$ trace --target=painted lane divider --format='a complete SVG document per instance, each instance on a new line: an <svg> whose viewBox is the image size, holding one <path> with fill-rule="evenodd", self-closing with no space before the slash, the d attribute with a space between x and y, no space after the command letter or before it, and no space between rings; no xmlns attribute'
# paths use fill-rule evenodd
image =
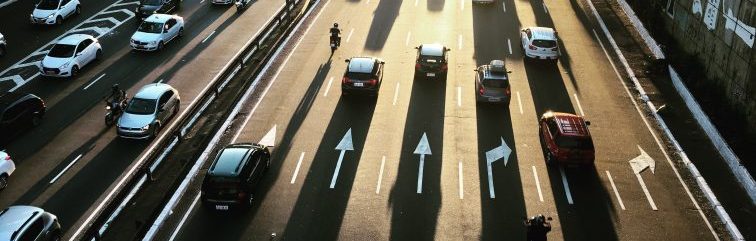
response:
<svg viewBox="0 0 756 241"><path fill-rule="evenodd" d="M462 95L461 91L461 87L458 86L457 89L457 103L458 107L461 107L462 98L461 95Z"/></svg>
<svg viewBox="0 0 756 241"><path fill-rule="evenodd" d="M381 163L381 165L377 182L376 189L376 194L379 194L381 186L383 173L385 164L386 157L384 156L382 156Z"/></svg>
<svg viewBox="0 0 756 241"><path fill-rule="evenodd" d="M405 42L405 46L408 46L409 44L410 39L411 35L411 32L408 32L407 35Z"/></svg>
<svg viewBox="0 0 756 241"><path fill-rule="evenodd" d="M347 43L350 41L352 36L354 32L354 28L352 28L349 33L346 40Z"/></svg>
<svg viewBox="0 0 756 241"><path fill-rule="evenodd" d="M502 8L504 13L506 13L506 2L502 1Z"/></svg>
<svg viewBox="0 0 756 241"><path fill-rule="evenodd" d="M397 83L393 99L392 105L396 105L399 92L400 88L400 84L398 81Z"/></svg>
<svg viewBox="0 0 756 241"><path fill-rule="evenodd" d="M585 116L585 114L582 107L579 99L576 93L574 94L573 95L579 110L581 114L581 116Z"/></svg>
<svg viewBox="0 0 756 241"><path fill-rule="evenodd" d="M296 166L290 182L290 184L294 184L298 175L301 165L302 162L305 154L305 152L301 152L301 153Z"/></svg>
<svg viewBox="0 0 756 241"><path fill-rule="evenodd" d="M101 79L105 76L107 75L104 73L98 77L91 82L82 89L85 90L86 90L91 86Z"/></svg>
<svg viewBox="0 0 756 241"><path fill-rule="evenodd" d="M614 193L619 203L622 210L626 210L626 209L614 182L614 181L609 171L608 170L604 171L606 172L607 177L609 180L612 187Z"/></svg>
<svg viewBox="0 0 756 241"><path fill-rule="evenodd" d="M217 31L212 31L208 36L201 41L201 43L204 43L210 39L216 32Z"/></svg>
<svg viewBox="0 0 756 241"><path fill-rule="evenodd" d="M463 46L463 37L460 33L460 35L458 35L458 50L461 50Z"/></svg>
<svg viewBox="0 0 756 241"><path fill-rule="evenodd" d="M518 103L520 114L523 114L523 108L522 103L521 96L519 91L516 92L517 95Z"/></svg>
<svg viewBox="0 0 756 241"><path fill-rule="evenodd" d="M503 137L500 137L501 145L485 153L487 162L488 185L490 198L494 200L495 196L493 182L492 167L492 163L500 159L504 158L504 165L506 166L508 162L509 157L512 152L511 148L509 148L503 139Z"/></svg>
<svg viewBox="0 0 756 241"><path fill-rule="evenodd" d="M82 154L80 154L72 161L52 179L51 180L48 184L52 184L58 179L73 165L82 157Z"/></svg>
<svg viewBox="0 0 756 241"><path fill-rule="evenodd" d="M329 92L331 88L331 87L334 77L331 77L329 80L323 95L325 97L327 97Z"/></svg>
<svg viewBox="0 0 756 241"><path fill-rule="evenodd" d="M638 144L638 149L640 150L641 154L637 157L629 161L629 162L634 173L637 178L650 205L653 211L657 211L658 209L645 184L640 174L647 169L650 169L653 175L655 168L655 162Z"/></svg>
<svg viewBox="0 0 756 241"><path fill-rule="evenodd" d="M539 180L537 170L535 166L532 166L533 176L534 174L534 179L536 184L537 190L539 197L540 202L544 202L542 191Z"/></svg>
<svg viewBox="0 0 756 241"><path fill-rule="evenodd" d="M335 186L344 156L345 152L348 151L354 151L352 139L352 129L350 128L346 133L335 149L340 151L339 157L337 163L336 168L332 177L331 184L330 182L330 187L332 190Z"/></svg>
<svg viewBox="0 0 756 241"><path fill-rule="evenodd" d="M182 217L178 225L179 227L184 225L184 224L188 218L191 213L191 209L192 211L200 199L201 195L201 193L197 193L197 194L190 205L188 211ZM168 241L174 241L180 230L181 229L175 229L172 233Z"/></svg>
<svg viewBox="0 0 756 241"><path fill-rule="evenodd" d="M458 173L459 179L458 177L459 183L459 198L462 199L463 199L464 195L463 180L463 168L462 161L459 161L458 168Z"/></svg>
<svg viewBox="0 0 756 241"><path fill-rule="evenodd" d="M572 196L566 176L564 169L564 167L559 167L561 178L565 192L566 197L568 202L568 204L574 204Z"/></svg>
<svg viewBox="0 0 756 241"><path fill-rule="evenodd" d="M421 194L422 192L423 173L425 156L427 155L431 155L431 150L428 141L426 133L424 132L422 137L416 148L413 153L416 154L420 155L418 174L417 187L417 194Z"/></svg>
<svg viewBox="0 0 756 241"><path fill-rule="evenodd" d="M511 39L508 38L507 41L509 54L511 55L513 54L511 42Z"/></svg>

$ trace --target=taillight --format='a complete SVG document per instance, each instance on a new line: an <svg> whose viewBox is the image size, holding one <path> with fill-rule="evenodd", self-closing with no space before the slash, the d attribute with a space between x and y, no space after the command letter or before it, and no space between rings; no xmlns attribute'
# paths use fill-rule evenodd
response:
<svg viewBox="0 0 756 241"><path fill-rule="evenodd" d="M416 63L415 67L417 71L418 70L422 67L421 66L420 63Z"/></svg>
<svg viewBox="0 0 756 241"><path fill-rule="evenodd" d="M537 48L533 45L531 44L527 47L529 47L529 49L533 50L537 50Z"/></svg>
<svg viewBox="0 0 756 241"><path fill-rule="evenodd" d="M442 70L445 71L448 69L448 65L447 64L443 64L441 67Z"/></svg>
<svg viewBox="0 0 756 241"><path fill-rule="evenodd" d="M244 200L246 197L246 193L242 192L240 192L236 195L239 195L237 196L239 200Z"/></svg>
<svg viewBox="0 0 756 241"><path fill-rule="evenodd" d="M479 88L479 91L480 95L483 95L485 90L484 89L482 86Z"/></svg>
<svg viewBox="0 0 756 241"><path fill-rule="evenodd" d="M349 78L345 77L343 77L342 82L342 84L349 84L351 81Z"/></svg>
<svg viewBox="0 0 756 241"><path fill-rule="evenodd" d="M507 87L505 90L506 95L509 96L511 93L510 87Z"/></svg>
<svg viewBox="0 0 756 241"><path fill-rule="evenodd" d="M7 156L3 159L7 160L11 160L11 157L9 155L5 155Z"/></svg>
<svg viewBox="0 0 756 241"><path fill-rule="evenodd" d="M371 79L367 82L372 86L373 86L377 84L377 80L375 79Z"/></svg>

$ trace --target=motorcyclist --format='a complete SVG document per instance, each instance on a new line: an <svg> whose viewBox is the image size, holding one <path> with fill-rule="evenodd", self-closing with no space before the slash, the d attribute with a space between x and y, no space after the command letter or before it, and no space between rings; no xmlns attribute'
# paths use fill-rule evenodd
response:
<svg viewBox="0 0 756 241"><path fill-rule="evenodd" d="M331 42L336 42L336 46L340 46L340 42L341 38L340 35L341 31L338 27L338 23L334 23L332 28L330 28L330 30L331 38L330 36Z"/></svg>
<svg viewBox="0 0 756 241"><path fill-rule="evenodd" d="M111 92L109 96L106 99L106 101L110 106L115 107L123 108L125 104L126 94L126 92L120 88L118 84L114 84L111 88ZM116 105L113 104L118 104Z"/></svg>
<svg viewBox="0 0 756 241"><path fill-rule="evenodd" d="M527 241L547 241L547 233L551 231L551 225L546 219L544 215L539 214L524 222L527 229Z"/></svg>

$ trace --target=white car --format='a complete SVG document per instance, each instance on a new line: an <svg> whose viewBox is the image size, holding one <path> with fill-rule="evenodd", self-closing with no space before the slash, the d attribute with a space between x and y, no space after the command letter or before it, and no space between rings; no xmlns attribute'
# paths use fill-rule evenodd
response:
<svg viewBox="0 0 756 241"><path fill-rule="evenodd" d="M152 14L143 21L136 32L131 37L130 45L134 50L154 51L162 49L164 45L174 39L183 35L184 27L184 21L182 17L176 15L158 14Z"/></svg>
<svg viewBox="0 0 756 241"><path fill-rule="evenodd" d="M0 32L0 57L4 56L6 52L6 42L4 37Z"/></svg>
<svg viewBox="0 0 756 241"><path fill-rule="evenodd" d="M560 50L559 50L557 34L552 28L540 27L529 27L521 30L521 37L522 47L525 57L536 59L543 59L556 60L560 55Z"/></svg>
<svg viewBox="0 0 756 241"><path fill-rule="evenodd" d="M79 0L41 0L39 3L35 4L35 8L30 16L31 23L36 24L43 24L47 25L56 24L61 24L63 19L67 18L75 14L80 14L81 10Z"/></svg>
<svg viewBox="0 0 756 241"><path fill-rule="evenodd" d="M63 38L54 45L40 63L40 71L43 76L58 77L72 77L77 75L80 69L92 61L100 58L102 54L102 48L97 39L90 35L84 34L74 34Z"/></svg>
<svg viewBox="0 0 756 241"><path fill-rule="evenodd" d="M10 155L3 151L0 151L0 190L4 189L7 185L9 176L15 171L15 164L11 158Z"/></svg>

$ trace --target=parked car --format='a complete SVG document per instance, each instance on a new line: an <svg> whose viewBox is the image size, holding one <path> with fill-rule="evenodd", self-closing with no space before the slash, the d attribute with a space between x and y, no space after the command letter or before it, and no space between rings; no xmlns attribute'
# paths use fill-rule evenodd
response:
<svg viewBox="0 0 756 241"><path fill-rule="evenodd" d="M58 41L50 50L44 58L40 61L39 68L41 75L51 77L75 77L83 67L95 60L102 58L102 48L98 40L93 36L85 34L74 34L65 37Z"/></svg>
<svg viewBox="0 0 756 241"><path fill-rule="evenodd" d="M120 117L117 123L117 135L123 138L136 139L144 139L153 138L157 136L162 128L171 118L177 114L180 107L180 99L178 91L174 88L167 84L158 83L150 84L143 87L130 99L124 112Z"/></svg>
<svg viewBox="0 0 756 241"><path fill-rule="evenodd" d="M423 44L415 48L417 49L417 55L415 69L415 76L436 77L442 74L445 79L448 67L448 53L450 49L440 44Z"/></svg>
<svg viewBox="0 0 756 241"><path fill-rule="evenodd" d="M550 111L543 114L539 121L540 135L542 143L542 147L547 164L553 164L557 163L564 164L593 164L595 157L594 145L588 127L591 122L585 121L583 117L576 115L567 113L553 112Z"/></svg>
<svg viewBox="0 0 756 241"><path fill-rule="evenodd" d="M79 0L40 0L35 6L34 10L30 15L30 22L33 24L42 24L44 25L61 24L63 20L75 14L81 14L81 9Z"/></svg>
<svg viewBox="0 0 756 241"><path fill-rule="evenodd" d="M487 65L482 65L476 69L475 83L477 92L476 93L476 102L485 102L502 103L508 105L511 98L511 91L509 81L508 73L512 73L506 69L504 61L500 60L493 60Z"/></svg>
<svg viewBox="0 0 756 241"><path fill-rule="evenodd" d="M4 56L6 53L6 41L1 32L0 34L0 57Z"/></svg>
<svg viewBox="0 0 756 241"><path fill-rule="evenodd" d="M558 46L558 40L556 31L554 29L545 27L529 27L521 30L521 40L523 52L526 58L556 60L560 57L560 50Z"/></svg>
<svg viewBox="0 0 756 241"><path fill-rule="evenodd" d="M377 97L382 82L384 61L374 57L354 57L346 60L348 64L342 80L342 95L350 94L351 93L364 92Z"/></svg>
<svg viewBox="0 0 756 241"><path fill-rule="evenodd" d="M135 33L131 36L130 46L136 50L153 51L162 49L165 44L175 39L175 38L183 36L184 26L184 21L182 17L176 15L158 14L153 14L144 20L140 25Z"/></svg>
<svg viewBox="0 0 756 241"><path fill-rule="evenodd" d="M40 208L31 206L11 206L4 209L0 214L0 240L17 241L56 241L61 239L62 235L61 226L56 216Z"/></svg>
<svg viewBox="0 0 756 241"><path fill-rule="evenodd" d="M0 147L4 146L23 131L31 127L39 125L41 122L46 110L45 104L43 100L35 95L31 94L26 94L15 92L8 92L0 95L0 134Z"/></svg>
<svg viewBox="0 0 756 241"><path fill-rule="evenodd" d="M231 209L251 206L253 202L255 192L265 172L271 165L269 148L261 144L246 143L230 144L220 151L207 172L203 180L201 188L201 199L205 207L212 209L225 211Z"/></svg>
<svg viewBox="0 0 756 241"><path fill-rule="evenodd" d="M171 13L180 9L183 0L139 0L139 6L135 10L136 15L140 19L144 19L156 13L162 14L166 14Z"/></svg>
<svg viewBox="0 0 756 241"><path fill-rule="evenodd" d="M8 153L4 151L0 151L0 190L4 189L7 185L8 183L8 179L16 169L14 161L13 161Z"/></svg>

